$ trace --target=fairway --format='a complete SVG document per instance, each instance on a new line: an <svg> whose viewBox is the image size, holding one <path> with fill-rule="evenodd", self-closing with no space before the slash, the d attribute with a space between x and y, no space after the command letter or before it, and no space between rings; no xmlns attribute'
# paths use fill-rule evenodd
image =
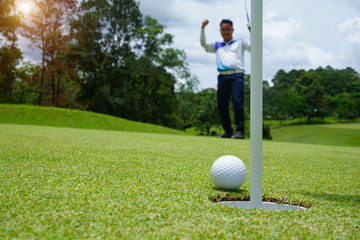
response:
<svg viewBox="0 0 360 240"><path fill-rule="evenodd" d="M271 129L271 133L274 141L303 143L331 145L360 147L360 125L359 121L354 123L328 124L306 125L300 125L283 127Z"/></svg>
<svg viewBox="0 0 360 240"><path fill-rule="evenodd" d="M302 211L280 212L232 208L215 203L209 200L221 197L241 197L249 194L249 175L240 190L233 192L222 191L213 186L210 176L211 165L219 156L231 154L240 157L249 170L250 154L250 141L178 135L77 129L34 126L0 124L0 177L1 181L0 198L0 239L20 238L75 239L87 238L111 239L115 238L130 239L257 239L261 238L280 239L354 239L360 238L360 166L359 162L360 148L288 143L265 141L263 153L263 195L267 197L305 203L312 208Z"/></svg>
<svg viewBox="0 0 360 240"><path fill-rule="evenodd" d="M182 134L182 132L177 130L157 125L137 122L108 115L85 111L51 107L45 107L28 105L6 104L0 104L0 123L46 126L63 127L73 128L90 129L113 130L118 131L141 132L148 132L174 134Z"/></svg>

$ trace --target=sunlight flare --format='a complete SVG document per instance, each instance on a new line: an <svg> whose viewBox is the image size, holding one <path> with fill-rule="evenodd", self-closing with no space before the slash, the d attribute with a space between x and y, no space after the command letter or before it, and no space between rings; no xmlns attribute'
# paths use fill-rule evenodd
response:
<svg viewBox="0 0 360 240"><path fill-rule="evenodd" d="M32 11L33 5L33 1L27 0L20 0L22 1L17 1L17 7L18 11L25 15L27 15Z"/></svg>

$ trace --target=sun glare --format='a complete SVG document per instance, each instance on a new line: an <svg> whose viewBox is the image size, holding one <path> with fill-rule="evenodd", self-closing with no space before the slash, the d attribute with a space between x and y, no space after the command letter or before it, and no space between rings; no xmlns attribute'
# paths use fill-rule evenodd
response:
<svg viewBox="0 0 360 240"><path fill-rule="evenodd" d="M29 0L21 0L23 1L18 1L17 4L18 11L25 15L28 15L31 11L33 6L33 2Z"/></svg>

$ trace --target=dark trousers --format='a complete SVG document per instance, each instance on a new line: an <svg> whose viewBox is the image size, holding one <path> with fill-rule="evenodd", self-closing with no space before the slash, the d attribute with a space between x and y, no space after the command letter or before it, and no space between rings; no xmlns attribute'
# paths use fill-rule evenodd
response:
<svg viewBox="0 0 360 240"><path fill-rule="evenodd" d="M245 114L244 109L244 73L237 73L239 74L227 75L218 75L218 88L217 93L218 107L220 115L222 122L223 129L228 133L233 133L233 129L231 126L231 121L229 113L229 107L230 95L232 98L234 112L236 131L240 131L244 133Z"/></svg>

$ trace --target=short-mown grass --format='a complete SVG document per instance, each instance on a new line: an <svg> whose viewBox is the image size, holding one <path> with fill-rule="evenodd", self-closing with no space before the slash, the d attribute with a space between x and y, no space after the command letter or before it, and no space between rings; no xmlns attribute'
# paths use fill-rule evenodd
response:
<svg viewBox="0 0 360 240"><path fill-rule="evenodd" d="M216 189L211 182L210 169L213 162L222 155L231 154L240 157L249 170L250 154L250 141L179 135L61 128L4 124L0 124L0 239L79 239L83 238L98 239L247 239L360 239L360 166L359 162L360 148L287 143L264 141L263 152L263 196L306 203L312 207L308 210L284 212L233 208L215 203L209 200L221 196L243 196L249 194L249 176L241 189L232 193Z"/></svg>
<svg viewBox="0 0 360 240"><path fill-rule="evenodd" d="M152 124L141 123L124 119L102 114L85 111L64 109L63 108L47 107L43 107L28 105L4 104L0 104L0 123L2 123L32 125L44 126L65 127L87 129L92 129L111 130L120 131L143 132L163 133L174 134L181 134L183 132L172 129Z"/></svg>
<svg viewBox="0 0 360 240"><path fill-rule="evenodd" d="M274 141L291 142L305 143L316 144L333 145L340 146L347 146L360 147L360 122L352 122L354 123L328 124L306 125L301 125L289 126L271 129L271 133Z"/></svg>
<svg viewBox="0 0 360 240"><path fill-rule="evenodd" d="M298 118L283 120L267 119L269 118L264 117L264 124L269 126L272 127L282 126L297 125L315 124L336 123L346 123L360 121L360 118L350 119L340 119L334 116L326 116L328 117L320 118L311 118L311 120L309 123L307 118Z"/></svg>

